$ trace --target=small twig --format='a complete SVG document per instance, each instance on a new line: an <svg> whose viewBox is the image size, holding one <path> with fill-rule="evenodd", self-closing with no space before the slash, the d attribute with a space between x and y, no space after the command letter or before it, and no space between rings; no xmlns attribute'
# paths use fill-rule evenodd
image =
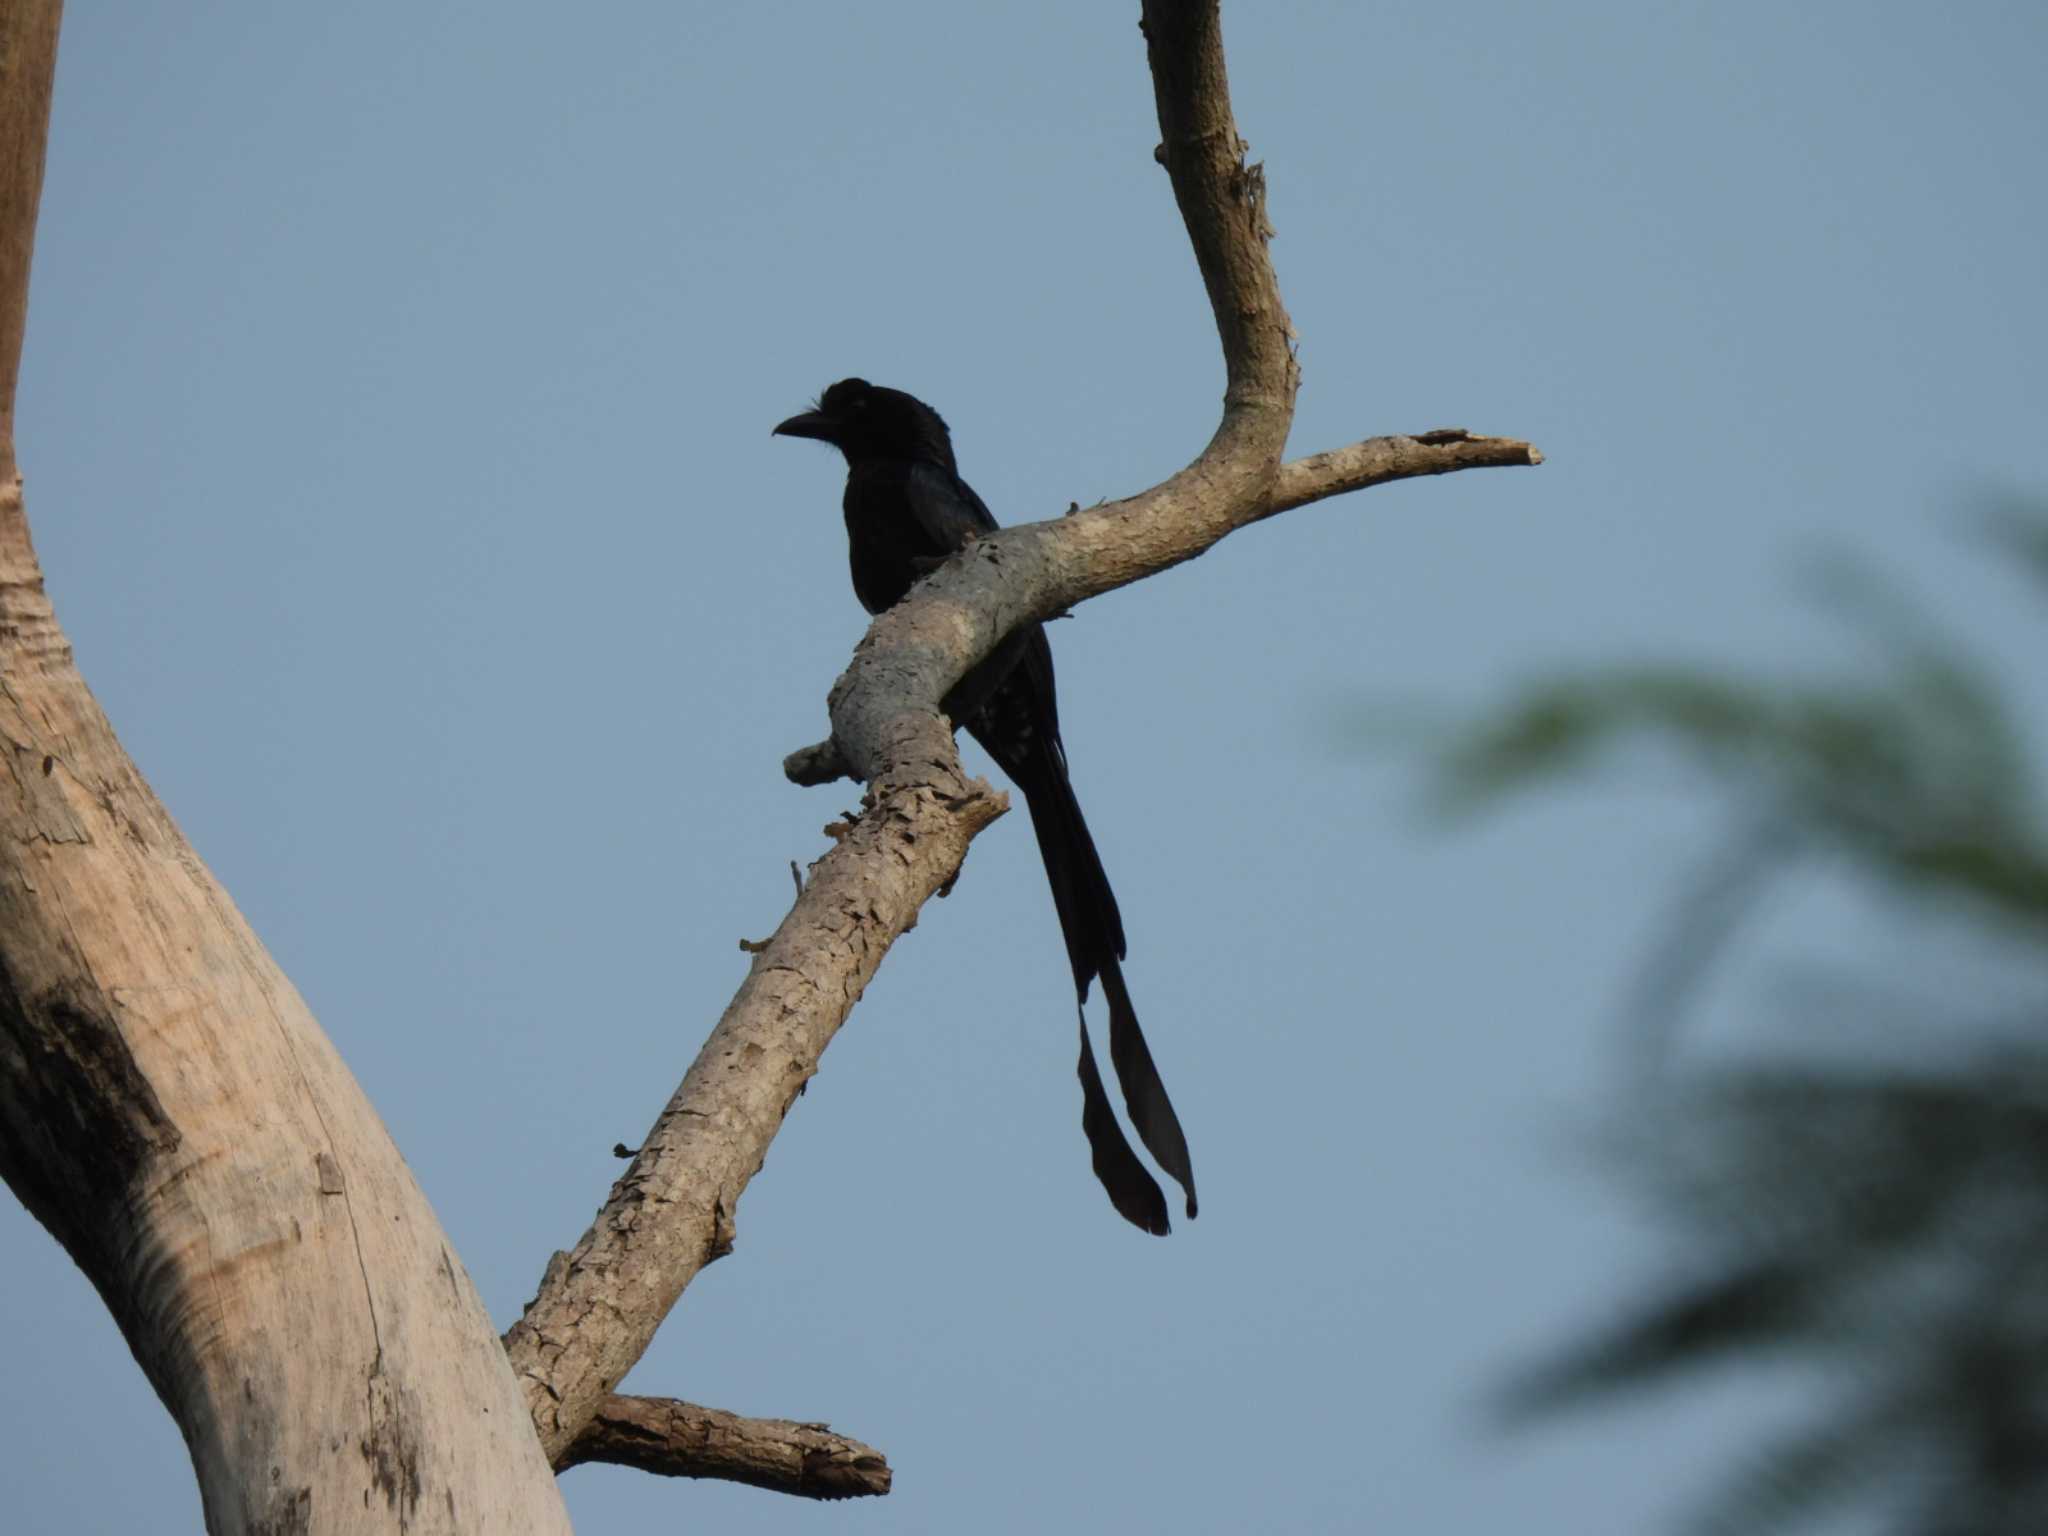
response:
<svg viewBox="0 0 2048 1536"><path fill-rule="evenodd" d="M783 761L784 775L793 783L804 786L822 785L853 776L834 740L828 739L790 753Z"/></svg>

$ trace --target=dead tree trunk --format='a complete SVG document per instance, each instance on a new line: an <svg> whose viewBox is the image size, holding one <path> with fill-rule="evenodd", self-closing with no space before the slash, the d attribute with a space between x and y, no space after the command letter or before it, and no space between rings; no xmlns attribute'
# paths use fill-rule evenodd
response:
<svg viewBox="0 0 2048 1536"><path fill-rule="evenodd" d="M731 1249L737 1203L794 1098L876 967L1004 802L962 771L937 701L1009 631L1197 555L1240 526L1308 502L1402 477L1540 460L1528 444L1449 431L1371 440L1283 463L1297 384L1290 326L1269 261L1263 171L1246 163L1229 105L1216 0L1146 0L1144 20L1166 167L1206 283L1228 373L1222 424L1190 466L1150 492L1069 517L1006 531L952 562L873 626L833 693L831 738L784 765L794 781L865 780L864 812L822 859L588 1233L547 1267L538 1295L501 1346L459 1261L372 1108L298 997L127 758L80 675L42 587L15 468L12 411L60 10L59 0L0 0L0 747L0 1172L95 1284L191 1447L211 1531L547 1532L569 1528L550 1469L595 1459L821 1495L885 1491L888 1468L868 1449L810 1426L612 1394L698 1268Z"/></svg>

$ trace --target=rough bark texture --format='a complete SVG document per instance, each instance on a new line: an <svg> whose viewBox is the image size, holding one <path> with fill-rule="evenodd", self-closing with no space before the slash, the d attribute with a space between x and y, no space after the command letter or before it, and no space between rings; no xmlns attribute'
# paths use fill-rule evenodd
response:
<svg viewBox="0 0 2048 1536"><path fill-rule="evenodd" d="M1527 444L1447 432L1362 443L1282 467L1297 385L1291 329L1269 259L1263 170L1246 164L1230 108L1216 0L1146 0L1144 21L1166 167L1207 288L1227 369L1223 418L1207 447L1187 468L1141 496L986 538L924 581L905 602L876 619L830 696L832 738L786 760L791 780L813 784L847 773L868 783L862 814L823 858L589 1232L547 1275L507 1343L550 1456L565 1457L699 1268L732 1248L736 1205L802 1085L893 941L912 926L922 903L952 879L973 836L1001 810L1001 797L965 779L937 701L1018 623L1042 618L1200 554L1232 530L1291 506L1398 477L1541 459Z"/></svg>
<svg viewBox="0 0 2048 1536"><path fill-rule="evenodd" d="M982 540L875 622L830 696L832 737L785 764L798 783L852 774L868 784L861 813L835 837L587 1234L554 1262L500 1351L467 1278L371 1109L305 1008L129 762L78 674L42 589L13 466L12 411L59 13L56 0L0 0L0 710L0 1173L90 1275L189 1440L213 1531L566 1531L549 1468L599 1459L822 1496L887 1490L888 1468L873 1451L817 1427L611 1394L698 1269L732 1248L736 1207L790 1106L891 944L957 873L971 839L1006 808L1006 798L964 775L937 701L1011 629L1193 557L1248 522L1385 479L1540 460L1527 444L1451 431L1370 440L1283 465L1297 384L1291 329L1270 262L1263 170L1246 164L1230 108L1215 0L1147 0L1143 13L1165 165L1206 285L1226 367L1225 411L1209 445L1183 471L1142 495Z"/></svg>
<svg viewBox="0 0 2048 1536"><path fill-rule="evenodd" d="M891 1486L891 1472L881 1453L822 1424L748 1418L673 1400L614 1395L608 1399L562 1462L564 1469L592 1460L624 1465L660 1475L717 1478L818 1500L886 1494Z"/></svg>
<svg viewBox="0 0 2048 1536"><path fill-rule="evenodd" d="M44 593L13 462L12 409L60 6L5 0L0 12L0 361L6 411L0 463L0 837L0 1174L90 1277L189 1443L211 1532L567 1532L567 1516L486 1313L381 1123L305 1007L124 753L81 677Z"/></svg>
<svg viewBox="0 0 2048 1536"><path fill-rule="evenodd" d="M772 1136L893 939L912 925L924 900L956 874L971 836L1005 809L1004 798L962 774L947 731L935 721L910 721L901 767L869 786L861 815L812 871L801 900L752 961L749 975L582 1242L544 1277L540 1293L506 1338L511 1357L528 1379L531 1405L549 1455L560 1460L646 1345L690 1277L731 1249L739 1194L759 1169ZM917 736L937 737L917 756Z"/></svg>

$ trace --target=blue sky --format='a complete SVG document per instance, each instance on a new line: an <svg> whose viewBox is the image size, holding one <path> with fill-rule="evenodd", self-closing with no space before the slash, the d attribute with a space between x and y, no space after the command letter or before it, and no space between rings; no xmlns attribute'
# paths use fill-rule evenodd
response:
<svg viewBox="0 0 2048 1536"><path fill-rule="evenodd" d="M1126 1230L1089 1177L1072 1072L1068 972L1023 816L978 841L960 885L889 958L740 1208L737 1250L696 1284L628 1385L752 1413L828 1420L891 1454L889 1500L828 1507L596 1468L563 1480L584 1529L695 1519L742 1531L1645 1531L1684 1505L1794 1393L1746 1379L1505 1440L1484 1429L1486 1395L1517 1360L1625 1303L1662 1254L1657 1227L1582 1152L1614 1085L1617 1002L1669 891L1723 829L1681 782L1617 777L1446 838L1422 824L1415 769L1342 730L1360 698L1473 708L1560 667L1676 654L1806 672L1853 653L1793 579L1814 550L1845 544L1880 556L1964 632L2014 658L2038 641L2022 595L1958 531L1969 496L2043 489L2048 14L2031 4L1678 7L1265 3L1225 15L1239 123L1270 178L1276 261L1303 347L1295 452L1447 424L1533 439L1547 465L1410 483L1290 514L1054 627L1073 772L1127 917L1130 985L1193 1144L1205 1214L1163 1243ZM1024 7L390 5L73 8L66 23L21 392L20 443L39 551L85 672L147 776L295 980L378 1105L501 1323L573 1240L716 1017L851 789L794 790L778 760L823 730L823 696L864 624L846 581L836 458L767 430L843 374L913 389L947 414L966 474L1005 522L1143 488L1193 456L1215 423L1222 366L1155 143L1136 9L1065 1ZM199 1529L181 1442L70 1261L10 1202L0 1221L17 1340L0 1433L18 1530ZM1863 953L1885 917L1814 890L1774 905L1764 956ZM2037 723L2048 709L2039 675L2009 671Z"/></svg>

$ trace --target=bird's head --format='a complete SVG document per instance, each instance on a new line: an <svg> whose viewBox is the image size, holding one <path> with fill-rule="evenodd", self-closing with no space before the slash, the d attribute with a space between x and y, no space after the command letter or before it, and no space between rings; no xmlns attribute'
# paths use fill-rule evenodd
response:
<svg viewBox="0 0 2048 1536"><path fill-rule="evenodd" d="M773 429L774 434L818 439L838 447L850 463L887 459L922 461L956 469L948 428L936 411L910 394L851 377L829 386L812 410L783 421Z"/></svg>

